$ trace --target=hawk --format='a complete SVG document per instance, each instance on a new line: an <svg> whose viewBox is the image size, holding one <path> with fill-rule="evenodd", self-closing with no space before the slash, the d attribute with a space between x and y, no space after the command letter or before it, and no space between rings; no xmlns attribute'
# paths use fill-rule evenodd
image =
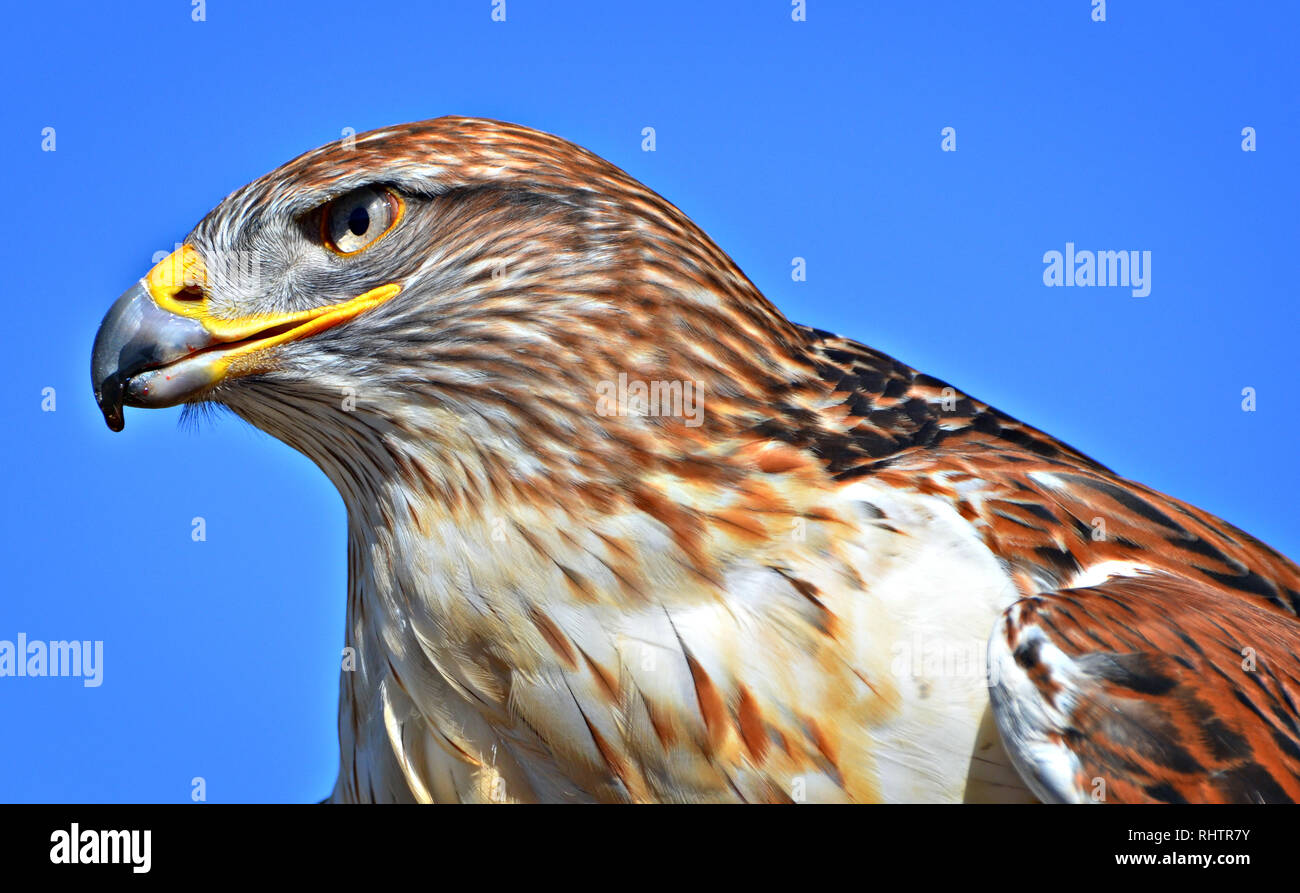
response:
<svg viewBox="0 0 1300 893"><path fill-rule="evenodd" d="M1292 801L1300 799L1300 568L1258 540L1207 513L1120 476L1077 450L934 378L850 339L789 322L714 242L673 205L608 162L558 137L496 121L450 117L378 130L307 153L231 194L108 311L93 345L93 390L110 429L123 428L123 408L217 403L308 456L338 488L348 514L347 642L357 662L341 674L337 801Z"/></svg>

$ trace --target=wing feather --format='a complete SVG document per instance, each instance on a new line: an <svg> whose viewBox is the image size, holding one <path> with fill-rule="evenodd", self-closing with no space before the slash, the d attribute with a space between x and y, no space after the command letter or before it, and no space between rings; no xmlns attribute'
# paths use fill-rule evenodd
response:
<svg viewBox="0 0 1300 893"><path fill-rule="evenodd" d="M996 720L1012 759L1038 796L1048 801L1300 802L1300 685L1294 657L1300 649L1300 622L1289 615L1169 573L1144 573L1111 579L1096 586L1062 590L1022 599L1006 610L990 641L990 692Z"/></svg>

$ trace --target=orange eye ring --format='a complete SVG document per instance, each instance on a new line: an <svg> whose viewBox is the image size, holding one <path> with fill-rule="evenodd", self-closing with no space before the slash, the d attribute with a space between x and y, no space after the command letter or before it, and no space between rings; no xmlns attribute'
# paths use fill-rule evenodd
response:
<svg viewBox="0 0 1300 893"><path fill-rule="evenodd" d="M380 241L400 223L405 214L405 203L395 192L383 186L364 186L328 201L320 209L320 235L322 244L338 256L346 257L358 255ZM375 224L376 211L383 208L383 228L374 234L369 233Z"/></svg>

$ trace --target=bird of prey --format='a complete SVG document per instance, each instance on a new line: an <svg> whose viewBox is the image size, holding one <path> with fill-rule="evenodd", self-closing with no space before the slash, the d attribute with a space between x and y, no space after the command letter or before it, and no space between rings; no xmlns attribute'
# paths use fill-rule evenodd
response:
<svg viewBox="0 0 1300 893"><path fill-rule="evenodd" d="M1082 453L957 389L855 341L788 321L713 241L673 205L608 162L558 137L497 121L449 117L374 131L309 152L231 194L108 311L93 345L93 391L111 429L123 428L123 408L216 403L310 457L340 491L348 516L347 655L341 681L337 801L1292 801L1300 799L1300 568L1255 538L1201 510L1121 477Z"/></svg>

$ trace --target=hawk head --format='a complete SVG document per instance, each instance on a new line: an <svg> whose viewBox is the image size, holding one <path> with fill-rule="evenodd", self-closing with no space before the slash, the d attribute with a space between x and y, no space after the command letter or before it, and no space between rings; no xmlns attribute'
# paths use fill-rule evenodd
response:
<svg viewBox="0 0 1300 893"><path fill-rule="evenodd" d="M597 412L596 386L625 375L634 379L700 382L719 400L711 424L766 402L769 384L797 377L799 334L710 239L676 208L608 162L558 137L495 121L450 117L369 132L310 152L231 194L203 219L177 250L119 298L98 330L91 364L95 397L111 429L123 428L123 405L147 408L208 401L225 406L348 478L343 443L416 440L449 456L492 446L541 457L595 446L615 429L670 429L683 420L615 417Z"/></svg>

